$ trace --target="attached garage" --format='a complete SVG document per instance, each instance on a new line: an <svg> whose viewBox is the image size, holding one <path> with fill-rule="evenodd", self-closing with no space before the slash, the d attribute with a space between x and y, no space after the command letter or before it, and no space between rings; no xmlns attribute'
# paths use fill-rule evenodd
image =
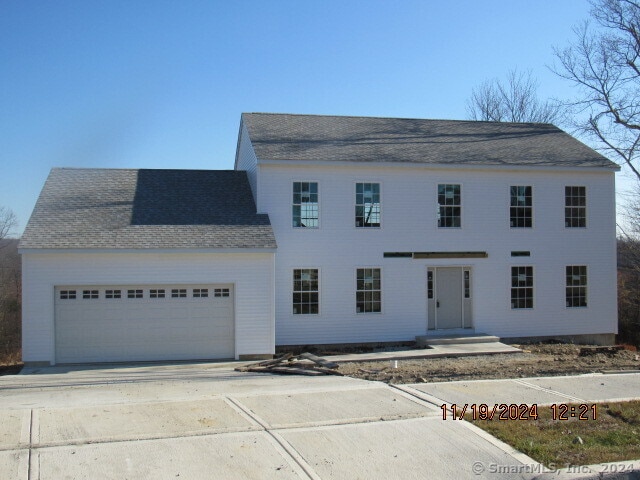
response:
<svg viewBox="0 0 640 480"><path fill-rule="evenodd" d="M55 355L57 363L111 362L157 360L215 359L234 358L234 330L233 285L132 285L100 286L64 286L55 288Z"/></svg>
<svg viewBox="0 0 640 480"><path fill-rule="evenodd" d="M275 296L274 265L277 246L268 215L257 213L246 172L232 171L53 169L42 191L20 243L23 280L23 360L29 365L78 363L271 358L275 350Z"/></svg>

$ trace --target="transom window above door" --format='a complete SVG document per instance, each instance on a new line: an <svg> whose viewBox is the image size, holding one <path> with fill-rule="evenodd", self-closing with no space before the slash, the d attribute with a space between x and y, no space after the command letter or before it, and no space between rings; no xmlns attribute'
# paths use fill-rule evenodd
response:
<svg viewBox="0 0 640 480"><path fill-rule="evenodd" d="M355 225L357 227L380 227L380 183L356 183Z"/></svg>
<svg viewBox="0 0 640 480"><path fill-rule="evenodd" d="M461 186L458 184L438 184L438 210L437 214L438 218L438 227L443 228L457 228L461 227Z"/></svg>
<svg viewBox="0 0 640 480"><path fill-rule="evenodd" d="M319 224L318 189L318 182L293 182L292 219L293 227L300 228L317 228Z"/></svg>

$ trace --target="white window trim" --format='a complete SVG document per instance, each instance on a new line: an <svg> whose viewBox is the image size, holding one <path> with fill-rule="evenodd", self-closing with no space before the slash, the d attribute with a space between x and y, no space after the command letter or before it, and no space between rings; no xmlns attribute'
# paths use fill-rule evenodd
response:
<svg viewBox="0 0 640 480"><path fill-rule="evenodd" d="M296 318L300 317L303 318L309 317L318 318L323 315L322 297L322 272L321 268L313 266L304 266L300 267L294 267L290 269L289 280L289 308L291 317ZM306 314L302 313L294 313L293 308L293 295L294 291L293 284L293 275L295 270L311 270L318 270L318 313L310 313Z"/></svg>
<svg viewBox="0 0 640 480"><path fill-rule="evenodd" d="M519 263L509 265L508 272L508 291L509 295L508 299L509 305L509 310L512 312L522 311L525 312L530 312L535 310L537 305L537 298L536 283L537 279L536 272L536 266L529 264L523 264ZM533 306L530 308L513 308L511 305L512 297L511 299L512 277L512 267L530 267L532 270L532 276L533 280L532 287L532 294ZM527 287L521 287L524 288L529 288Z"/></svg>
<svg viewBox="0 0 640 480"><path fill-rule="evenodd" d="M352 221L353 229L357 231L365 230L374 230L372 231L382 230L383 226L383 188L382 181L378 180L355 180L353 183L353 203L352 212L353 216ZM367 184L365 183L375 184L379 184L380 210L380 225L377 227L359 227L355 225L355 208L357 205L356 201L357 193L357 184Z"/></svg>
<svg viewBox="0 0 640 480"><path fill-rule="evenodd" d="M463 183L458 181L448 182L450 181L438 181L435 185L435 197L437 210L435 218L436 231L458 231L464 229L464 221L465 217L464 206L465 205L464 196L465 189ZM458 185L460 188L460 227L442 227L438 225L438 218L440 210L440 204L438 203L439 189L439 185Z"/></svg>
<svg viewBox="0 0 640 480"><path fill-rule="evenodd" d="M353 298L354 300L354 309L357 316L370 315L379 315L384 314L385 303L384 300L384 278L383 268L380 266L375 266L365 265L363 266L357 266L354 268L353 279L353 285L355 286ZM357 312L357 294L358 290L357 288L358 270L361 269L380 269L380 299L381 307L380 312Z"/></svg>
<svg viewBox="0 0 640 480"><path fill-rule="evenodd" d="M294 179L290 179L289 196L288 195L289 207L289 223L291 230L296 231L313 231L321 229L321 223L322 201L323 196L321 190L321 182L313 179L306 180ZM293 204L294 183L316 183L318 187L318 226L314 227L295 227L293 224Z"/></svg>
<svg viewBox="0 0 640 480"><path fill-rule="evenodd" d="M536 207L535 206L535 185L533 184L524 185L516 184L509 184L509 189L507 201L507 215L509 230L517 232L518 231L529 231L534 230L536 225L535 218ZM514 227L510 225L511 219L511 203L511 186L520 187L531 187L531 196L532 200L531 211L532 212L531 219L531 227Z"/></svg>
<svg viewBox="0 0 640 480"><path fill-rule="evenodd" d="M588 186L584 184L582 185L569 185L565 184L562 188L562 196L563 202L562 215L564 227L565 230L574 231L582 231L588 229L590 225L588 207L589 201ZM586 225L583 227L574 227L566 225L566 215L565 211L566 207L566 187L583 187L585 190L585 204L584 208L585 214L585 221Z"/></svg>
<svg viewBox="0 0 640 480"><path fill-rule="evenodd" d="M565 309L572 311L573 310L581 310L588 309L590 305L590 293L589 288L590 284L589 277L589 266L586 264L572 264L568 265L565 265L563 272L565 280L564 283L565 292L564 297L564 301ZM587 283L585 286L586 306L570 306L572 307L566 305L566 290L567 286L566 281L566 267L585 267L586 271L586 279Z"/></svg>

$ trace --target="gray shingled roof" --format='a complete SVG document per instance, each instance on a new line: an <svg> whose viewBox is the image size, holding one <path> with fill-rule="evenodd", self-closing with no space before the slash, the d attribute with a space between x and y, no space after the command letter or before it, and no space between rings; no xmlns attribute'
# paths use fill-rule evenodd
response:
<svg viewBox="0 0 640 480"><path fill-rule="evenodd" d="M256 214L256 208L245 172L235 171L84 169L56 169L52 170L44 186L20 243L20 248L67 248L71 249L86 248L136 249L143 248L277 248L268 215Z"/></svg>
<svg viewBox="0 0 640 480"><path fill-rule="evenodd" d="M362 162L398 162L445 165L451 164L470 165L506 165L619 168L616 164L551 124L486 122L362 117L252 113L244 113L242 117L258 159L269 161L339 161Z"/></svg>

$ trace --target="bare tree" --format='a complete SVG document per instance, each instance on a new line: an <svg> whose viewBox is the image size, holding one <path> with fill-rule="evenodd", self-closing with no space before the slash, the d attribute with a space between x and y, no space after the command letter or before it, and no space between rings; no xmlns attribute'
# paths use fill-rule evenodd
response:
<svg viewBox="0 0 640 480"><path fill-rule="evenodd" d="M555 49L555 55L560 64L551 68L557 75L570 81L576 88L577 96L566 103L574 130L586 139L594 141L601 151L616 158L640 179L640 166L638 162L638 148L640 144L640 3L635 0L592 0L592 16L596 23L596 29L588 21L575 29L576 40L565 49Z"/></svg>
<svg viewBox="0 0 640 480"><path fill-rule="evenodd" d="M505 122L528 122L555 123L559 117L560 108L556 103L549 101L542 101L537 97L538 83L532 76L531 72L524 73L513 70L508 73L505 83L497 79L486 81L478 87L473 89L471 96L467 102L467 110L470 118L474 120Z"/></svg>
<svg viewBox="0 0 640 480"><path fill-rule="evenodd" d="M0 206L0 248L1 248L7 245L6 239L10 237L13 232L13 230L17 225L17 219L15 215L11 210L6 207Z"/></svg>

